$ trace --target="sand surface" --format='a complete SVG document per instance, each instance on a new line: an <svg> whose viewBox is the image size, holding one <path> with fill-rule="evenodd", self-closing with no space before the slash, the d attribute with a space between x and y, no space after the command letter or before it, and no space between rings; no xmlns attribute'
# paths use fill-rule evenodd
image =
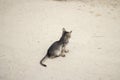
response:
<svg viewBox="0 0 120 80"><path fill-rule="evenodd" d="M63 1L55 0L0 0L0 80L120 80L120 0L67 0ZM38 62L43 58L46 53L49 46L55 41L59 39L62 33L63 26L68 31L72 30L72 36L70 42L68 46L69 52L64 59L63 57L52 59L48 59L45 63L47 64L47 68L42 67Z"/></svg>

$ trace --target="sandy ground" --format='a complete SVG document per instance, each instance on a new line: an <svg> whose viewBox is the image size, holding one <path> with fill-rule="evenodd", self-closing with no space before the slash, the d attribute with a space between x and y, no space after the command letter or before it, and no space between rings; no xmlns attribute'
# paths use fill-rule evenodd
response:
<svg viewBox="0 0 120 80"><path fill-rule="evenodd" d="M120 0L74 0L76 1L69 0L65 1L47 0L42 1L40 0L0 0L0 80L120 80ZM46 68L42 67L39 62L43 57L46 53L48 48L52 43L60 38L62 31L63 26L69 31L72 30L72 36L69 43L68 47L70 51L65 58L60 57L52 60L47 60L45 63L49 66Z"/></svg>

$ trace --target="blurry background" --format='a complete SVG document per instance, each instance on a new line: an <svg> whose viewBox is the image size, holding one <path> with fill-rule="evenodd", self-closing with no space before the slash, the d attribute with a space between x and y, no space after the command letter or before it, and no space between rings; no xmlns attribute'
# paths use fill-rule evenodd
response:
<svg viewBox="0 0 120 80"><path fill-rule="evenodd" d="M120 0L0 0L0 80L74 80L120 80ZM39 62L44 56L46 54L47 50L52 43L57 40L61 37L63 26L68 31L72 30L72 36L69 43L68 47L70 51L65 58L60 57L52 60L50 59L45 62L48 67L46 68L42 67Z"/></svg>

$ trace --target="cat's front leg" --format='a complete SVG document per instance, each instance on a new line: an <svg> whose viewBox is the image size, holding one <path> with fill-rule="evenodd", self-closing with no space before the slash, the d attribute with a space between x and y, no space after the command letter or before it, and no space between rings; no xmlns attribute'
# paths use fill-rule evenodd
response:
<svg viewBox="0 0 120 80"><path fill-rule="evenodd" d="M60 55L60 56L65 57L64 50L64 49L63 47Z"/></svg>
<svg viewBox="0 0 120 80"><path fill-rule="evenodd" d="M66 53L69 53L69 50L67 49L63 51Z"/></svg>

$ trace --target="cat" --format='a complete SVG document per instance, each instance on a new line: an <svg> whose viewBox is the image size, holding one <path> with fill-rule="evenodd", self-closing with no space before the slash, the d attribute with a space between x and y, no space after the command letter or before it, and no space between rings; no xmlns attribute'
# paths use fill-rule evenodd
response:
<svg viewBox="0 0 120 80"><path fill-rule="evenodd" d="M70 50L66 50L66 46L69 42L69 40L71 37L71 35L72 31L69 32L64 29L66 28L61 29L63 30L62 35L60 39L60 40L57 41L52 44L49 48L47 52L47 53L40 62L41 65L45 67L47 67L47 65L42 63L44 62L43 61L48 58L54 59L52 58L61 57L59 56L64 57L65 57L65 54L63 53L68 53L69 51Z"/></svg>

